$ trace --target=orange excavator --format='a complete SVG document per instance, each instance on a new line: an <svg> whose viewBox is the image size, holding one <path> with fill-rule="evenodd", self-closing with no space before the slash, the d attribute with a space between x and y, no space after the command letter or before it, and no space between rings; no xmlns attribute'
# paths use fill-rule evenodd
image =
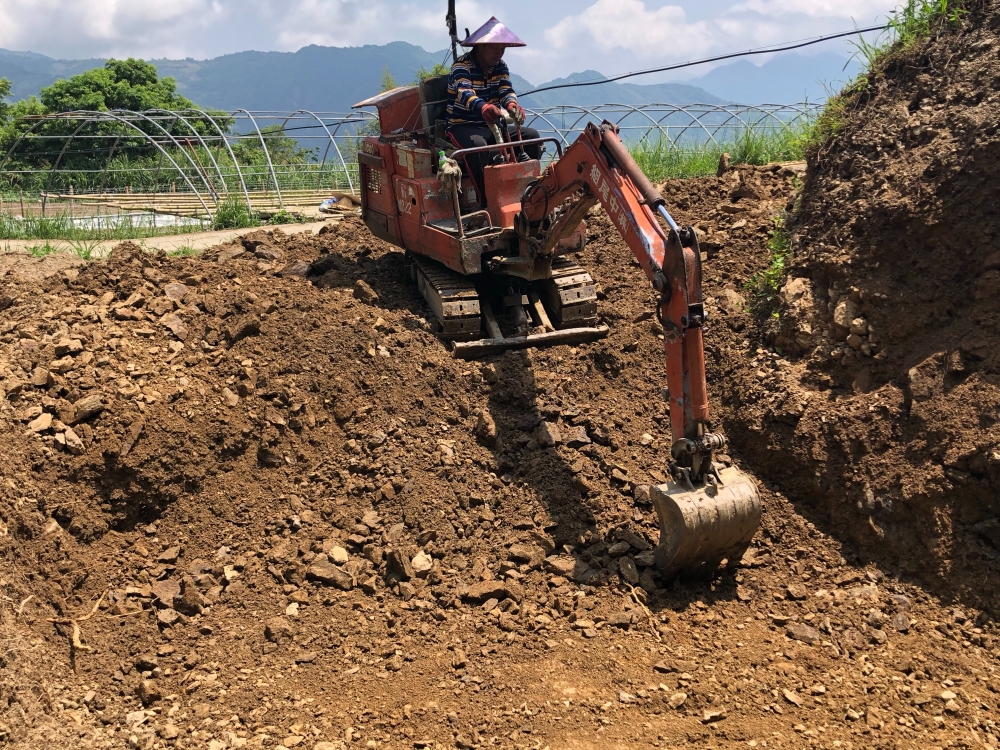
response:
<svg viewBox="0 0 1000 750"><path fill-rule="evenodd" d="M359 154L362 214L372 233L406 250L409 272L440 323L442 337L452 342L456 357L471 358L511 349L587 342L607 335L608 327L598 324L597 297L591 275L567 256L585 247L587 212L599 202L659 294L657 314L663 327L672 442L668 465L672 481L650 489L660 522L661 538L653 559L666 574L739 562L759 525L762 505L754 482L734 467L722 468L712 457L727 444L724 436L710 430L703 336L706 317L702 295L702 266L695 228L678 226L668 212L663 198L633 160L613 123L592 124L566 149L555 137L526 141L501 137L495 145L459 150L443 138L445 76L385 92L356 105L377 107L381 134L363 139ZM497 155L484 171L484 197L460 167L465 156L478 151ZM526 158L522 146L549 142L556 155L543 170L539 160Z"/></svg>

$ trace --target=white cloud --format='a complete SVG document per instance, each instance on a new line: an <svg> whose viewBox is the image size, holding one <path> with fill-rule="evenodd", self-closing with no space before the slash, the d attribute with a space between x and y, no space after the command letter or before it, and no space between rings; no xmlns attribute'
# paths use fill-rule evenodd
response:
<svg viewBox="0 0 1000 750"><path fill-rule="evenodd" d="M687 23L685 9L670 4L655 10L647 10L642 0L598 0L579 15L567 17L545 32L545 40L557 50L583 44L591 49L595 47L603 52L624 49L642 54L660 54L665 49L687 45L703 46L711 41L709 24L702 22L691 24Z"/></svg>
<svg viewBox="0 0 1000 750"><path fill-rule="evenodd" d="M732 6L731 12L748 11L764 15L778 17L790 14L798 14L813 18L832 18L845 19L860 18L871 19L874 15L885 14L899 5L898 0L748 0L747 2Z"/></svg>

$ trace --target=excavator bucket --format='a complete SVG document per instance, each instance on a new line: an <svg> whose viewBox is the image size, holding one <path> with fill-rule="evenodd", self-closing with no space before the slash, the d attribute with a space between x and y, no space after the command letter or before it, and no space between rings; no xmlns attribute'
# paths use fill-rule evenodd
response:
<svg viewBox="0 0 1000 750"><path fill-rule="evenodd" d="M725 559L731 567L742 558L759 526L762 514L760 495L755 483L738 469L731 467L720 471L721 483L707 485L694 491L675 482L651 487L650 497L657 511L660 523L660 541L654 552L654 561L664 576L670 576L683 571L689 572L717 568Z"/></svg>

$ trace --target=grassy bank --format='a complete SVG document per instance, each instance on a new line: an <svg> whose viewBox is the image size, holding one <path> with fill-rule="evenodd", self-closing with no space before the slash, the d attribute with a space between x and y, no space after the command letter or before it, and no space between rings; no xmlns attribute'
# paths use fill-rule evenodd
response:
<svg viewBox="0 0 1000 750"><path fill-rule="evenodd" d="M809 124L799 123L778 130L749 127L741 136L732 140L685 146L680 146L665 139L642 142L631 147L631 154L641 169L651 180L658 181L669 179L699 177L715 174L722 154L728 153L732 164L762 165L776 162L797 161L804 157L804 136L809 128Z"/></svg>
<svg viewBox="0 0 1000 750"><path fill-rule="evenodd" d="M145 217L140 218L124 217L100 227L80 227L67 215L36 217L30 216L23 218L0 213L0 240L37 240L96 241L115 240L122 241L200 232L212 229L212 224L208 222L200 222L196 224L154 227Z"/></svg>

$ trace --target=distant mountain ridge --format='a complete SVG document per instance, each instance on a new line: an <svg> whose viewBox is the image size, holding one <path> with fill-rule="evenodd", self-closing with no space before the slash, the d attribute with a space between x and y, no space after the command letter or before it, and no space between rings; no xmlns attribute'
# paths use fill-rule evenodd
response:
<svg viewBox="0 0 1000 750"><path fill-rule="evenodd" d="M294 52L242 52L205 60L150 60L162 75L176 78L179 92L202 106L228 110L243 109L288 112L299 110L342 112L378 91L383 70L387 68L400 84L412 81L416 71L450 59L444 51L430 52L407 42L342 48L311 45ZM560 89L524 96L524 104L531 109L562 105L589 106L605 103L633 105L648 104L797 103L807 99L820 102L826 97L822 81L848 80L859 67L853 62L843 71L845 59L832 53L777 56L760 67L744 59L711 71L704 76L681 83L646 84L623 82ZM26 98L55 81L104 65L105 59L57 60L37 53L0 50L0 77L11 79L13 99ZM537 86L514 74L515 88L520 92L560 84L601 79L603 74L590 69Z"/></svg>
<svg viewBox="0 0 1000 750"><path fill-rule="evenodd" d="M244 109L289 112L299 110L347 112L351 106L378 91L383 70L387 68L401 84L412 81L418 68L428 69L448 58L444 52L431 52L403 41L388 44L346 48L307 46L294 53L248 51L205 60L151 60L161 75L176 78L179 92L199 105L226 110ZM647 85L628 83L566 89L526 97L525 106L540 107L564 104L587 106L607 102L638 104L657 102L682 104L695 103L720 103L724 100L692 85L675 83ZM0 77L11 79L14 99L26 98L56 80L104 65L104 59L57 60L32 52L14 52L0 49ZM585 71L551 83L602 78L596 71ZM515 88L524 92L537 87L515 74Z"/></svg>

